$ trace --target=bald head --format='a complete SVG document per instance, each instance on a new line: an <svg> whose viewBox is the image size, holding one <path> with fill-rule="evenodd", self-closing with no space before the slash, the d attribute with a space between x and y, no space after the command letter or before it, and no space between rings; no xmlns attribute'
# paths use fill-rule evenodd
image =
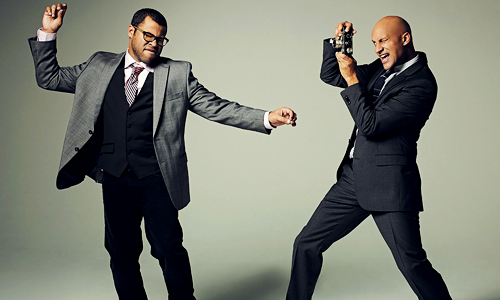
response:
<svg viewBox="0 0 500 300"><path fill-rule="evenodd" d="M402 18L398 16L387 16L378 21L374 27L373 31L378 30L385 30L392 33L396 34L401 35L407 32L411 35L411 30L410 26L407 21Z"/></svg>
<svg viewBox="0 0 500 300"><path fill-rule="evenodd" d="M374 27L372 33L372 40L375 46L375 52L380 58L386 70L398 65L402 64L416 56L416 53L414 49L410 26L403 18L396 16L387 16L378 21Z"/></svg>

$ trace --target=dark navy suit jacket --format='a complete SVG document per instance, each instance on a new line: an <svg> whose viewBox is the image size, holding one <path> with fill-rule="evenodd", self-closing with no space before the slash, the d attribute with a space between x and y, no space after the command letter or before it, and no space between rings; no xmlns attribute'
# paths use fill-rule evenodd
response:
<svg viewBox="0 0 500 300"><path fill-rule="evenodd" d="M361 65L357 67L358 84L348 87L339 70L334 50L328 40L324 40L323 60L320 77L327 84L344 88L341 95L355 123L355 128L345 155L337 174L338 179L342 171L342 165L349 159L348 155L355 143L354 155L352 165L356 197L361 207L371 211L423 211L420 174L416 163L417 145L421 130L429 117L437 96L437 83L427 64L426 55L420 51L418 61L390 80L384 88L376 102L372 103L372 89L376 80L384 71L381 61L377 60L368 65Z"/></svg>

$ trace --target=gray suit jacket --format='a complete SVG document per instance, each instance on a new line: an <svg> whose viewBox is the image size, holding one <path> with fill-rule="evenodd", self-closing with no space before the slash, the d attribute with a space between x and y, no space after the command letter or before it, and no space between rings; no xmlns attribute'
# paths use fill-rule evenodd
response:
<svg viewBox="0 0 500 300"><path fill-rule="evenodd" d="M209 120L244 129L268 133L263 124L264 111L243 106L237 103L222 99L204 88L192 74L190 62L176 61L162 57L160 63L154 68L153 121L153 140L158 163L173 204L178 210L184 207L190 202L187 161L184 137L187 112L189 110ZM62 189L78 184L88 175L98 182L102 179L102 171L96 168L96 159L100 149L100 140L94 137L100 133L98 122L103 101L109 82L125 53L118 54L105 52L97 52L84 63L71 67L59 67L56 57L56 41L40 42L30 37L29 42L34 60L37 84L45 89L75 94L73 106L64 142L60 165L56 183L57 188Z"/></svg>

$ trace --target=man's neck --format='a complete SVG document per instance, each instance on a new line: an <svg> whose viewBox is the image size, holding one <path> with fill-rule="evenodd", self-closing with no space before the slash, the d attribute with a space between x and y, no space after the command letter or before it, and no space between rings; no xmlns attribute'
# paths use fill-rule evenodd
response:
<svg viewBox="0 0 500 300"><path fill-rule="evenodd" d="M134 56L130 54L130 49L127 49L125 56L125 67L127 67L134 63L136 63L140 65L146 69L147 71L152 72L154 71L154 67L151 66L146 64L143 62L141 62L134 58Z"/></svg>

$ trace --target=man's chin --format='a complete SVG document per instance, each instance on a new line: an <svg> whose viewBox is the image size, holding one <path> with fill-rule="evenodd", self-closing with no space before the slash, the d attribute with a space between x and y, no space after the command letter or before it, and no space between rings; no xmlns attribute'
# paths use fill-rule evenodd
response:
<svg viewBox="0 0 500 300"><path fill-rule="evenodd" d="M158 60L159 56L156 54L148 54L143 56L143 61L146 65L150 65L154 63L154 62Z"/></svg>
<svg viewBox="0 0 500 300"><path fill-rule="evenodd" d="M153 56L155 57L151 57L150 59L146 64L151 67L153 67L160 61L160 57L158 56Z"/></svg>
<svg viewBox="0 0 500 300"><path fill-rule="evenodd" d="M387 70L391 69L394 64L392 62L388 61L389 62L383 63L383 67L386 71Z"/></svg>

